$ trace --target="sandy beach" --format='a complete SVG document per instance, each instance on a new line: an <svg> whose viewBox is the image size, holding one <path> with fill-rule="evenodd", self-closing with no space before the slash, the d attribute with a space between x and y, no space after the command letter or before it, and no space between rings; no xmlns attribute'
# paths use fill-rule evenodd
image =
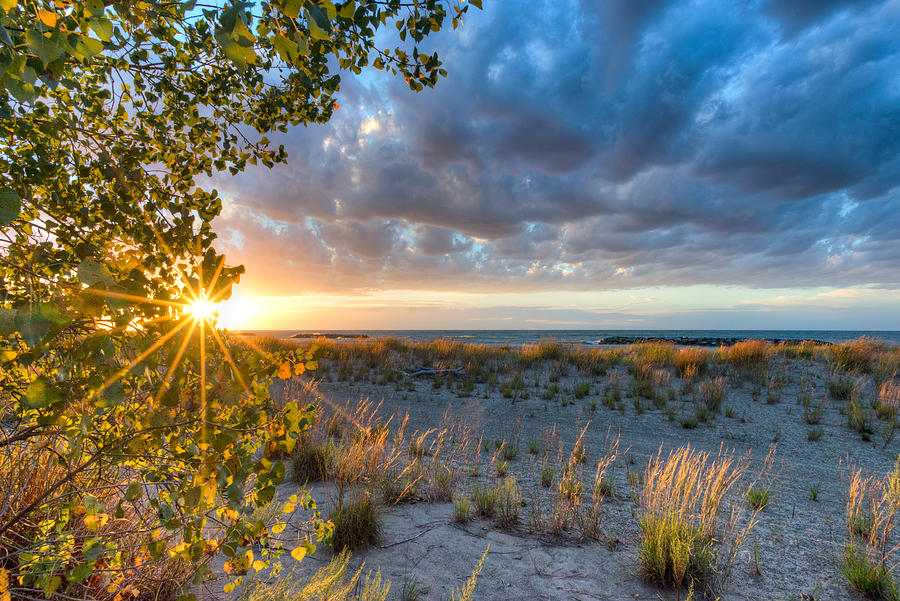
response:
<svg viewBox="0 0 900 601"><path fill-rule="evenodd" d="M845 505L849 474L855 469L883 478L897 459L894 414L883 405L897 402L891 373L898 356L896 349L858 343L860 353L846 355L828 346L777 346L759 342L758 356L743 357L730 348L681 351L673 345L639 345L586 350L549 343L526 349L491 349L457 344L451 348L389 341L385 343L326 344L313 389L295 380L285 385L288 393L318 400L321 416L310 438L352 454L340 440L351 440L355 429L386 431L385 439L343 493L344 500L363 493L376 500L380 529L377 537L355 550L350 564L379 572L393 583L390 598L444 599L467 578L487 546L491 546L477 583L478 599L674 599L677 592L649 583L640 561L642 483L650 460L682 447L731 458L744 469L723 503L723 513L737 511L737 528L756 523L734 552L717 594L726 599L845 599L852 593L838 566L848 533ZM478 514L473 496L513 477L521 502L513 519ZM306 480L326 518L340 502L334 478L309 478L305 471L279 491L287 496ZM333 553L323 548L302 564L298 574L310 574ZM750 507L748 489L765 490L765 507ZM566 477L576 484L574 495L560 495ZM860 406L866 421L854 423L850 406ZM384 482L392 479L410 484L405 493ZM458 517L459 505L468 505L466 517ZM408 375L424 368L439 374Z"/></svg>

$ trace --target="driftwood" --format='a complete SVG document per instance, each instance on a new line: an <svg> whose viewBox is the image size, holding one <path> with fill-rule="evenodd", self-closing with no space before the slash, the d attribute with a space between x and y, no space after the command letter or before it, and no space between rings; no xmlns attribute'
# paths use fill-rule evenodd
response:
<svg viewBox="0 0 900 601"><path fill-rule="evenodd" d="M399 371L405 377L432 376L451 374L461 376L465 374L465 371L461 368L453 368L441 369L426 368L411 372Z"/></svg>

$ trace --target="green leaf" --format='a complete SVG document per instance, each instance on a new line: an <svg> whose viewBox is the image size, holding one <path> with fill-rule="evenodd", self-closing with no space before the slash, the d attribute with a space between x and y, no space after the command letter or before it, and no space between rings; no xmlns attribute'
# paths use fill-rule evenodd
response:
<svg viewBox="0 0 900 601"><path fill-rule="evenodd" d="M101 542L100 537L93 537L84 543L83 549L82 549L85 561L94 562L105 554L105 547Z"/></svg>
<svg viewBox="0 0 900 601"><path fill-rule="evenodd" d="M53 576L46 581L43 586L42 590L46 598L51 598L54 594L59 588L62 582L61 576Z"/></svg>
<svg viewBox="0 0 900 601"><path fill-rule="evenodd" d="M240 71L246 71L249 65L255 63L257 58L256 54L252 46L245 46L237 42L232 35L224 30L218 30L215 35L215 39L219 44L227 58L231 60Z"/></svg>
<svg viewBox="0 0 900 601"><path fill-rule="evenodd" d="M133 501L140 497L143 492L143 488L139 482L131 482L128 487L124 498L128 501Z"/></svg>
<svg viewBox="0 0 900 601"><path fill-rule="evenodd" d="M277 33L272 39L273 46L275 47L282 59L286 62L291 63L299 57L299 48L297 43Z"/></svg>
<svg viewBox="0 0 900 601"><path fill-rule="evenodd" d="M253 34L242 20L236 20L235 24L230 33L232 38L239 44L243 46L252 46L255 41L255 37Z"/></svg>
<svg viewBox="0 0 900 601"><path fill-rule="evenodd" d="M19 214L21 210L21 203L20 198L17 192L8 188L2 188L0 191L0 226L5 226L10 225Z"/></svg>
<svg viewBox="0 0 900 601"><path fill-rule="evenodd" d="M19 333L28 345L32 347L40 343L47 334L53 322L38 311L23 310L16 313L14 327Z"/></svg>
<svg viewBox="0 0 900 601"><path fill-rule="evenodd" d="M315 39L326 40L330 38L330 23L324 11L315 4L307 9L307 24L310 36Z"/></svg>
<svg viewBox="0 0 900 601"><path fill-rule="evenodd" d="M272 500L276 491L275 486L268 486L261 489L257 492L257 503L261 506L266 504Z"/></svg>
<svg viewBox="0 0 900 601"><path fill-rule="evenodd" d="M81 582L87 578L91 573L93 569L93 564L87 563L83 563L68 572L67 579L71 582Z"/></svg>
<svg viewBox="0 0 900 601"><path fill-rule="evenodd" d="M78 36L78 40L74 47L76 51L88 58L95 56L103 51L103 43L99 40L85 36Z"/></svg>
<svg viewBox="0 0 900 601"><path fill-rule="evenodd" d="M99 19L95 19L90 22L90 27L102 41L107 42L111 40L114 30L114 25L108 18L100 18Z"/></svg>
<svg viewBox="0 0 900 601"><path fill-rule="evenodd" d="M299 54L303 56L308 56L310 52L307 37L301 32L297 32L298 39L297 43Z"/></svg>
<svg viewBox="0 0 900 601"><path fill-rule="evenodd" d="M85 16L91 17L102 16L104 12L104 4L102 0L87 0L84 4Z"/></svg>
<svg viewBox="0 0 900 601"><path fill-rule="evenodd" d="M356 10L356 4L355 0L351 0L347 2L340 8L339 13L340 17L346 19L352 19Z"/></svg>
<svg viewBox="0 0 900 601"><path fill-rule="evenodd" d="M16 323L17 311L9 308L0 307L0 336L7 336L16 331Z"/></svg>
<svg viewBox="0 0 900 601"><path fill-rule="evenodd" d="M25 393L22 398L22 404L26 407L32 409L41 409L46 407L57 401L60 397L59 393L46 377L42 376L35 380L26 388Z"/></svg>
<svg viewBox="0 0 900 601"><path fill-rule="evenodd" d="M482 0L469 0L470 4L474 6L479 9L482 9Z"/></svg>
<svg viewBox="0 0 900 601"><path fill-rule="evenodd" d="M302 4L302 0L284 0L281 4L279 8L280 11L284 16L295 19L299 17Z"/></svg>
<svg viewBox="0 0 900 601"><path fill-rule="evenodd" d="M108 408L116 406L122 403L125 397L124 387L121 382L116 381L104 389L99 395L96 401L93 403L95 407L102 408Z"/></svg>
<svg viewBox="0 0 900 601"><path fill-rule="evenodd" d="M28 103L33 101L37 97L37 92L33 84L33 83L19 79L7 78L3 83L12 96L21 103Z"/></svg>
<svg viewBox="0 0 900 601"><path fill-rule="evenodd" d="M91 259L86 259L77 267L77 277L80 282L89 286L94 286L99 283L112 284L114 281L107 268L103 265Z"/></svg>
<svg viewBox="0 0 900 601"><path fill-rule="evenodd" d="M0 42L1 42L11 47L13 46L12 40L8 32L4 26L0 23Z"/></svg>
<svg viewBox="0 0 900 601"><path fill-rule="evenodd" d="M26 42L28 46L34 53L45 67L54 60L62 55L62 51L56 43L50 38L33 29L26 31L25 36Z"/></svg>
<svg viewBox="0 0 900 601"><path fill-rule="evenodd" d="M156 541L153 541L148 544L148 551L153 558L156 559L160 558L164 553L167 545L165 540L160 540Z"/></svg>

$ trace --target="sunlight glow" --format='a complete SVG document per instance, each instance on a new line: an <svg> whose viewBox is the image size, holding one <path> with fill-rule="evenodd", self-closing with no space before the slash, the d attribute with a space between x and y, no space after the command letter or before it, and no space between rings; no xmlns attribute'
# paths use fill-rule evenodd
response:
<svg viewBox="0 0 900 601"><path fill-rule="evenodd" d="M218 308L217 304L211 302L207 299L202 297L193 301L186 306L186 312L190 314L196 322L208 322L214 320L218 313Z"/></svg>
<svg viewBox="0 0 900 601"><path fill-rule="evenodd" d="M219 304L218 309L218 318L217 323L220 327L228 329L237 329L246 328L258 312L257 304L249 297L243 296L239 291L234 293L229 299Z"/></svg>

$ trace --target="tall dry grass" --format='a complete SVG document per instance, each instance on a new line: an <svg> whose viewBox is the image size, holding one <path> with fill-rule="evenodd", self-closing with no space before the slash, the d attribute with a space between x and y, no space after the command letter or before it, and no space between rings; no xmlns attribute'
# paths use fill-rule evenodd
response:
<svg viewBox="0 0 900 601"><path fill-rule="evenodd" d="M892 471L883 478L866 475L858 468L851 473L846 494L847 536L840 564L841 570L850 585L866 599L898 599L898 593L894 574L896 565L895 556L899 546L893 537L900 505L900 458Z"/></svg>
<svg viewBox="0 0 900 601"><path fill-rule="evenodd" d="M900 380L891 379L885 381L879 386L875 402L875 407L878 417L883 420L896 420L900 409Z"/></svg>
<svg viewBox="0 0 900 601"><path fill-rule="evenodd" d="M370 494L378 493L382 503L395 504L418 498L445 501L451 500L462 474L469 472L477 461L479 448L470 425L446 413L437 427L422 431L408 432L408 414L398 419L393 415L386 418L380 413L381 405L366 399L340 406L327 405L322 398L316 413L322 417L315 421L312 428L299 439L292 454L293 477L299 483L321 479L334 485L336 506L341 507L347 494L364 491Z"/></svg>
<svg viewBox="0 0 900 601"><path fill-rule="evenodd" d="M679 598L682 590L690 589L710 597L721 589L729 576L736 555L755 523L755 518L742 519L742 512L734 502L727 508L726 496L738 484L748 467L746 460L736 460L732 455L721 451L715 456L685 446L663 456L661 449L648 463L639 502L641 536L639 555L642 573L647 580L660 586L674 588Z"/></svg>
<svg viewBox="0 0 900 601"><path fill-rule="evenodd" d="M753 339L735 343L727 349L727 359L732 366L743 371L756 372L765 370L768 366L773 354L773 345L764 340Z"/></svg>
<svg viewBox="0 0 900 601"><path fill-rule="evenodd" d="M579 511L574 518L581 538L586 539L600 539L603 534L601 524L603 503L614 493L608 474L619 455L619 437L611 438L608 432L606 449L601 455L597 462L593 477L589 502L582 503Z"/></svg>
<svg viewBox="0 0 900 601"><path fill-rule="evenodd" d="M853 373L871 373L879 357L889 349L884 342L868 337L860 337L860 338L831 346L828 361L833 369Z"/></svg>
<svg viewBox="0 0 900 601"><path fill-rule="evenodd" d="M264 579L260 577L249 578L237 597L238 601L385 601L390 590L391 582L382 580L380 572L370 573L361 579L365 564L361 565L355 573L349 574L348 569L350 555L346 552L342 552L331 559L327 565L319 569L312 577L304 579L293 569L273 579Z"/></svg>
<svg viewBox="0 0 900 601"><path fill-rule="evenodd" d="M628 348L627 355L632 364L640 364L649 365L653 367L669 367L674 364L675 354L675 347L673 343L655 342L632 343Z"/></svg>
<svg viewBox="0 0 900 601"><path fill-rule="evenodd" d="M46 576L56 587L52 593L61 598L113 599L120 590L136 601L175 597L192 575L192 569L188 562L178 557L153 558L145 555L139 548L159 525L145 495L129 500L127 494L132 478L127 472L99 468L72 475L57 460L57 445L65 443L49 437L38 443L19 444L8 438L7 432L0 431L0 520L34 507L0 536L0 566L7 578L7 593L14 599L44 598L46 591L33 586L35 576ZM67 578L76 567L88 561L99 536L108 544L116 544L121 551L117 562L90 579L82 581ZM44 519L64 511L70 515L65 534L46 532ZM174 546L179 542L174 535L166 534L164 538Z"/></svg>
<svg viewBox="0 0 900 601"><path fill-rule="evenodd" d="M704 374L711 361L711 354L708 350L697 347L687 347L676 350L673 360L676 372L679 378L693 379Z"/></svg>

